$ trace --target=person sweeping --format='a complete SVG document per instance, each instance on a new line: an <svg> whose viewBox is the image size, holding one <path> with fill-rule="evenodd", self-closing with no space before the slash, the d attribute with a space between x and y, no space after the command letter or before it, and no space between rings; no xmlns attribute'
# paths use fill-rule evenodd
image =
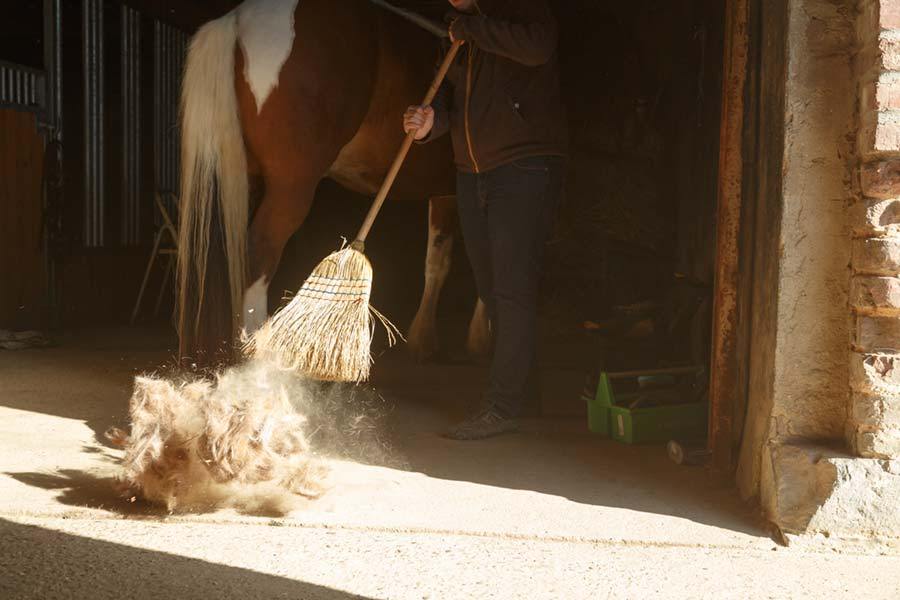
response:
<svg viewBox="0 0 900 600"><path fill-rule="evenodd" d="M535 394L538 283L544 245L553 224L562 190L567 149L566 123L558 76L557 48L558 28L550 8L545 0L448 0L455 10L448 16L450 40L464 42L432 104L409 106L403 117L403 129L420 143L428 143L450 131L457 174L457 205L465 246L474 274L479 296L488 309L494 341L489 381L482 408L444 434L452 439L475 440L515 431L528 394Z"/></svg>

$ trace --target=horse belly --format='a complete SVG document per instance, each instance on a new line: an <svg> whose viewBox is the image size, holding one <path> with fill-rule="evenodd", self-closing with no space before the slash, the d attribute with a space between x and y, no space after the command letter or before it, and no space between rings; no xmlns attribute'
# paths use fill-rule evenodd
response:
<svg viewBox="0 0 900 600"><path fill-rule="evenodd" d="M326 175L344 187L352 191L366 195L373 195L377 193L384 175L378 167L378 157L373 155L370 145L366 143L366 136L364 132L358 132L350 142L342 148Z"/></svg>
<svg viewBox="0 0 900 600"><path fill-rule="evenodd" d="M391 112L397 113L394 120L388 115L377 120L380 125L372 126L364 124L353 138L342 149L326 174L348 190L367 195L376 195L402 142L401 114L405 107L398 105ZM417 199L422 200L437 195L452 195L455 191L453 163L449 140L440 140L429 144L412 147L399 173L389 198ZM396 131L386 130L384 124L396 122Z"/></svg>

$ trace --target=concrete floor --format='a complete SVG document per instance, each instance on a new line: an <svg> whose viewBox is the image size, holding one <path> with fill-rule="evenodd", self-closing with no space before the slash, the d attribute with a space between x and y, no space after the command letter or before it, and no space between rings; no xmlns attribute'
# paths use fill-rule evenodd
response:
<svg viewBox="0 0 900 600"><path fill-rule="evenodd" d="M564 598L790 598L845 597L896 598L900 593L900 557L816 552L779 546L729 486L712 480L704 470L674 466L660 447L627 447L587 435L581 419L555 418L527 422L523 433L476 443L459 443L441 439L436 433L463 414L465 404L477 396L482 376L477 368L459 365L416 367L396 352L377 360L375 383L392 408L384 424L393 450L384 464L336 463L335 487L324 497L281 519L220 511L210 514L170 516L141 504L117 499L110 486L117 453L97 439L109 425L124 423L133 374L167 363L171 339L147 331L127 331L63 335L57 348L0 353L0 598L162 597L421 598L525 597ZM546 395L546 407L564 406L571 399Z"/></svg>

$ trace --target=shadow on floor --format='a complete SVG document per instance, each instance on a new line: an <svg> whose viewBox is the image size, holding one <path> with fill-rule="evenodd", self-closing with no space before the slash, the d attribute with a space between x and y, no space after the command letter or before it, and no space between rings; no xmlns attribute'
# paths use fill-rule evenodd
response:
<svg viewBox="0 0 900 600"><path fill-rule="evenodd" d="M0 537L4 544L3 575L0 579L0 596L13 600L56 598L89 598L93 600L131 598L237 598L244 600L271 598L300 598L311 600L364 598L323 586L191 558L81 537L32 526L23 525L0 519Z"/></svg>
<svg viewBox="0 0 900 600"><path fill-rule="evenodd" d="M699 523L758 536L766 536L768 529L754 510L741 500L731 481L716 479L705 468L680 466L671 462L663 445L627 445L596 437L588 432L583 418L548 418L524 421L521 433L473 442L461 442L444 439L439 434L464 415L472 397L480 393L483 375L478 368L456 368L436 366L422 368L412 373L403 367L405 359L394 358L395 365L382 365L383 393L404 409L394 413L392 426L398 449L408 461L410 469L435 478L468 482L509 489L531 491L562 497L581 504L615 507L636 511L681 517ZM544 397L545 405L557 399Z"/></svg>
<svg viewBox="0 0 900 600"><path fill-rule="evenodd" d="M139 518L139 517L162 518L166 516L167 512L138 498L125 498L116 490L116 481L111 477L99 477L93 474L74 469L64 469L54 473L25 472L19 473L3 473L19 482L36 488L58 491L57 501L68 506L106 510L120 515Z"/></svg>
<svg viewBox="0 0 900 600"><path fill-rule="evenodd" d="M23 484L43 489L58 491L55 501L68 506L101 510L134 519L143 518L157 520L170 516L169 512L157 505L151 504L138 495L124 496L119 492L116 480L111 477L101 477L91 473L72 469L65 469L52 473L26 472L14 473L2 473ZM233 507L238 513L247 516L267 518L279 518L287 516L291 510L280 510L275 506L266 505L252 510L240 507ZM214 512L214 509L199 512Z"/></svg>

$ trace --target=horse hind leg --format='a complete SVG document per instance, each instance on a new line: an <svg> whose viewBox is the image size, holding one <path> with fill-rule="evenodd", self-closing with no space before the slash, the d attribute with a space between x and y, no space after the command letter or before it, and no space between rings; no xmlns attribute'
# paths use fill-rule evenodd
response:
<svg viewBox="0 0 900 600"><path fill-rule="evenodd" d="M245 291L243 301L242 313L243 323L243 329L245 333L251 334L258 330L265 321L268 315L268 290L269 280L265 275L261 275L258 279L251 284Z"/></svg>
<svg viewBox="0 0 900 600"><path fill-rule="evenodd" d="M316 187L341 148L353 135L352 129L359 124L354 118L340 124L321 112L319 103L300 92L310 86L305 77L317 71L307 68L305 53L295 47L279 74L279 85L269 95L262 110L258 110L257 101L244 75L244 55L236 49L236 90L248 157L248 165L257 175L262 198L255 211L249 228L247 277L241 307L242 330L245 335L254 333L268 318L268 288L281 260L286 243L305 221L313 202ZM365 99L358 99L359 94L345 94L355 103L365 105ZM334 96L333 90L319 88L320 94ZM346 102L335 100L338 114Z"/></svg>
<svg viewBox="0 0 900 600"><path fill-rule="evenodd" d="M407 335L409 349L416 362L424 362L434 357L440 348L437 331L437 310L440 294L450 270L452 255L453 241L457 228L456 202L454 196L442 196L429 199L428 228L428 241L426 253L424 287L418 310Z"/></svg>
<svg viewBox="0 0 900 600"><path fill-rule="evenodd" d="M248 276L248 285L245 289L243 297L241 318L242 330L246 333L252 333L261 327L268 315L268 307L267 296L269 280L262 276L255 279ZM265 196L265 189L264 180L259 172L259 168L251 154L247 159L252 172L249 183L251 214L256 215ZM254 272L261 271L252 264L248 264L248 272Z"/></svg>
<svg viewBox="0 0 900 600"><path fill-rule="evenodd" d="M262 201L252 220L249 237L249 285L245 290L242 309L242 321L244 334L252 334L264 323L268 315L268 287L279 265L284 248L288 240L300 227L308 214L312 204L317 178L311 177L303 179L271 177L266 177L265 192Z"/></svg>

